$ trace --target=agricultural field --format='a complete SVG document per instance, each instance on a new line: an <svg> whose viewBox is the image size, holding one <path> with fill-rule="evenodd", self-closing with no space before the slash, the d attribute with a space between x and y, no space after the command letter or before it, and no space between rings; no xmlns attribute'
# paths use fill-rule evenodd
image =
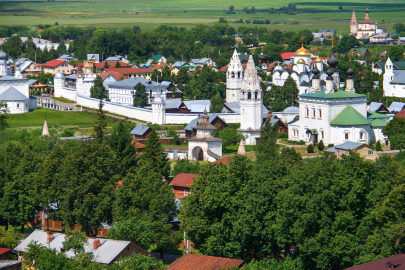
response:
<svg viewBox="0 0 405 270"><path fill-rule="evenodd" d="M363 10L368 6L370 10L370 18L378 22L379 27L384 27L393 35L392 25L397 22L405 22L403 15L405 11L405 1L350 1L328 2L306 1L270 1L258 0L249 2L248 7L255 7L257 13L247 14L241 11L247 5L245 1L232 1L226 0L222 1L206 0L189 1L185 0L157 0L153 1L139 0L131 1L125 0L69 1L37 1L33 0L19 1L6 1L0 0L0 25L25 26L35 26L41 24L53 25L56 21L60 25L69 25L107 27L120 27L138 25L143 31L155 28L162 24L189 28L199 24L212 24L223 16L233 27L242 25L234 22L240 19L269 19L272 24L259 26L264 26L270 29L283 29L287 31L297 31L308 28L313 30L326 29L333 29L344 34L349 33L349 25L352 9L356 10L358 20L362 19L364 15ZM297 5L298 11L296 15L288 15L282 12L269 13L270 8L277 9L290 3ZM224 14L232 4L235 8L235 14Z"/></svg>

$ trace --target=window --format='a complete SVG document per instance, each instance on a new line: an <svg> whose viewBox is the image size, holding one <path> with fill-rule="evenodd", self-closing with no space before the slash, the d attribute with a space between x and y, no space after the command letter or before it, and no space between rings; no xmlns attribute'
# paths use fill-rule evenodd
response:
<svg viewBox="0 0 405 270"><path fill-rule="evenodd" d="M317 110L319 111L319 119L322 119L322 110L321 109Z"/></svg>
<svg viewBox="0 0 405 270"><path fill-rule="evenodd" d="M321 138L324 139L324 133L325 132L321 131Z"/></svg>
<svg viewBox="0 0 405 270"><path fill-rule="evenodd" d="M248 99L251 99L251 92L248 92Z"/></svg>
<svg viewBox="0 0 405 270"><path fill-rule="evenodd" d="M305 113L306 117L309 117L309 110L310 109L306 108L306 115Z"/></svg>
<svg viewBox="0 0 405 270"><path fill-rule="evenodd" d="M337 155L340 155L340 151L338 149L337 151Z"/></svg>
<svg viewBox="0 0 405 270"><path fill-rule="evenodd" d="M17 102L17 108L21 107L20 106L19 102L18 104Z"/></svg>
<svg viewBox="0 0 405 270"><path fill-rule="evenodd" d="M360 134L360 140L363 140L364 138L364 133L362 131Z"/></svg>
<svg viewBox="0 0 405 270"><path fill-rule="evenodd" d="M373 150L369 150L368 153L368 155L372 155L373 154Z"/></svg>
<svg viewBox="0 0 405 270"><path fill-rule="evenodd" d="M312 117L315 118L316 116L316 114L315 109L312 109Z"/></svg>
<svg viewBox="0 0 405 270"><path fill-rule="evenodd" d="M188 196L189 192L188 189L185 189L184 192L184 196Z"/></svg>
<svg viewBox="0 0 405 270"><path fill-rule="evenodd" d="M348 140L349 138L349 134L347 132L345 135L345 140Z"/></svg>

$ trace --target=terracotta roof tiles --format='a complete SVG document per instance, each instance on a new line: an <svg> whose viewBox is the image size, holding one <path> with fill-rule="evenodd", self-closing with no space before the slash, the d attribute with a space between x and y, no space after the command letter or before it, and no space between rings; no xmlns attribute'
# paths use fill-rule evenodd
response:
<svg viewBox="0 0 405 270"><path fill-rule="evenodd" d="M239 267L239 268L243 265L244 261L242 260L226 258L210 256L201 255L193 254L186 254L186 255L178 259L171 264L167 269L170 270L206 270L227 269L233 267Z"/></svg>
<svg viewBox="0 0 405 270"><path fill-rule="evenodd" d="M395 268L395 270L405 270L405 254L399 254L390 257L367 263L349 268L345 269L348 270L381 270L386 269ZM388 267L391 263L392 267Z"/></svg>
<svg viewBox="0 0 405 270"><path fill-rule="evenodd" d="M221 163L225 165L230 165L230 163L233 159L233 156L227 156L223 158L215 161L211 163L213 164L217 164Z"/></svg>
<svg viewBox="0 0 405 270"><path fill-rule="evenodd" d="M184 187L188 187L193 184L193 179L197 178L198 176L198 174L180 173L171 181L170 185L175 186Z"/></svg>
<svg viewBox="0 0 405 270"><path fill-rule="evenodd" d="M44 64L44 67L56 67L61 64L66 62L62 60L52 60Z"/></svg>

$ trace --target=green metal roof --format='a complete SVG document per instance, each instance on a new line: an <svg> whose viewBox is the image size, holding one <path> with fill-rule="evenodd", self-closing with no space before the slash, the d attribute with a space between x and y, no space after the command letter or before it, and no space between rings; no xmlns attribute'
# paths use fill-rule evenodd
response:
<svg viewBox="0 0 405 270"><path fill-rule="evenodd" d="M374 112L367 112L367 119L371 119L384 118L390 118L386 115Z"/></svg>
<svg viewBox="0 0 405 270"><path fill-rule="evenodd" d="M240 54L239 57L241 61L248 61L250 56L249 54Z"/></svg>
<svg viewBox="0 0 405 270"><path fill-rule="evenodd" d="M371 127L385 127L387 124L387 122L380 119L375 119L371 121Z"/></svg>
<svg viewBox="0 0 405 270"><path fill-rule="evenodd" d="M363 57L368 50L367 48L352 48L350 52L350 53L354 51L355 50L361 54Z"/></svg>
<svg viewBox="0 0 405 270"><path fill-rule="evenodd" d="M314 93L309 93L298 95L301 97L309 97L318 98L329 99L346 98L365 97L367 96L365 95L354 93L350 93L343 90L339 90L335 92L330 94L326 94L325 91L326 90L321 90Z"/></svg>
<svg viewBox="0 0 405 270"><path fill-rule="evenodd" d="M400 70L404 70L405 68L405 61L396 61L394 62L393 60L393 65L397 67ZM385 69L385 62L376 62L380 67L382 70L383 72Z"/></svg>
<svg viewBox="0 0 405 270"><path fill-rule="evenodd" d="M337 115L335 119L330 123L331 125L344 126L352 126L365 125L369 125L370 123L367 119L351 106L347 106L339 115Z"/></svg>
<svg viewBox="0 0 405 270"><path fill-rule="evenodd" d="M164 55L154 55L154 60L157 61Z"/></svg>

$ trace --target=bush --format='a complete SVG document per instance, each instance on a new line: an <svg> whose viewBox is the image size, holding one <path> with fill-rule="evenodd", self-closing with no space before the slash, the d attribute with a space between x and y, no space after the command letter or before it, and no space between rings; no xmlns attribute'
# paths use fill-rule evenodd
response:
<svg viewBox="0 0 405 270"><path fill-rule="evenodd" d="M301 140L298 142L298 145L305 145L305 141Z"/></svg>
<svg viewBox="0 0 405 270"><path fill-rule="evenodd" d="M307 153L314 153L314 146L311 144L309 144L307 148Z"/></svg>
<svg viewBox="0 0 405 270"><path fill-rule="evenodd" d="M381 141L377 141L376 146L375 144L376 151L382 151L382 146L380 142Z"/></svg>
<svg viewBox="0 0 405 270"><path fill-rule="evenodd" d="M390 149L392 150L396 150L405 149L405 134L397 134L393 136L391 136L389 137L390 143Z"/></svg>
<svg viewBox="0 0 405 270"><path fill-rule="evenodd" d="M276 136L277 139L287 139L288 137L288 133L277 133Z"/></svg>
<svg viewBox="0 0 405 270"><path fill-rule="evenodd" d="M334 144L328 144L328 148L334 147Z"/></svg>
<svg viewBox="0 0 405 270"><path fill-rule="evenodd" d="M55 25L59 25L58 22L55 22Z"/></svg>
<svg viewBox="0 0 405 270"><path fill-rule="evenodd" d="M319 151L323 151L325 147L325 146L322 140L318 143L317 147Z"/></svg>
<svg viewBox="0 0 405 270"><path fill-rule="evenodd" d="M66 129L61 133L61 137L70 137L74 136L75 131L71 129Z"/></svg>

